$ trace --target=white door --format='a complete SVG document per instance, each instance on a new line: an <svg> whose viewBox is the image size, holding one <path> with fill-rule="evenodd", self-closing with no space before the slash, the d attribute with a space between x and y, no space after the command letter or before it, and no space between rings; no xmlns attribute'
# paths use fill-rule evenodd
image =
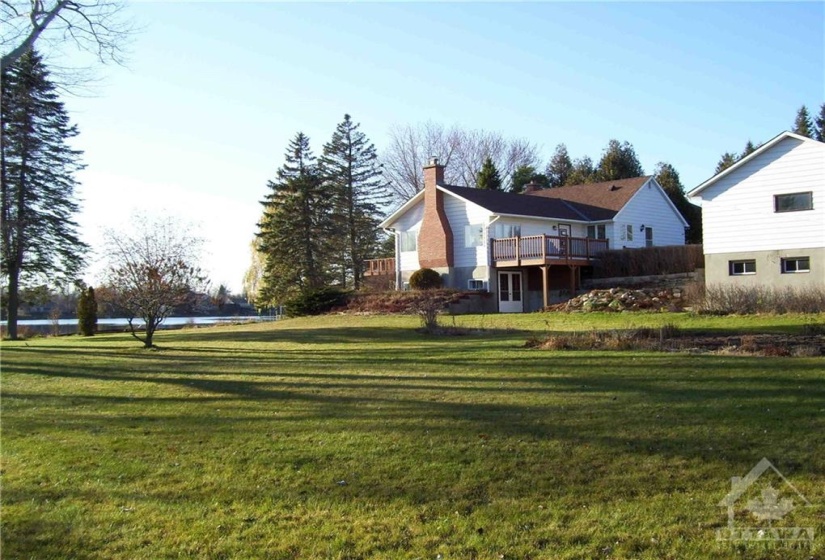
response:
<svg viewBox="0 0 825 560"><path fill-rule="evenodd" d="M523 312L522 281L522 272L499 271L498 276L499 311L503 313L518 313Z"/></svg>

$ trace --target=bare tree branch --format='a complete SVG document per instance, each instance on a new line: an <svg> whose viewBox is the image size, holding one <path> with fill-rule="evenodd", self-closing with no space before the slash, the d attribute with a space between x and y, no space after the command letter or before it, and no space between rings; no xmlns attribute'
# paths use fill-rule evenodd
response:
<svg viewBox="0 0 825 560"><path fill-rule="evenodd" d="M16 61L39 41L53 43L73 42L78 49L93 53L100 62L113 62L121 65L125 59L123 47L127 40L136 30L130 21L123 16L124 4L119 0L92 0L88 2L80 2L69 0L2 0L0 16L0 43L3 53L0 63L0 69L4 69Z"/></svg>

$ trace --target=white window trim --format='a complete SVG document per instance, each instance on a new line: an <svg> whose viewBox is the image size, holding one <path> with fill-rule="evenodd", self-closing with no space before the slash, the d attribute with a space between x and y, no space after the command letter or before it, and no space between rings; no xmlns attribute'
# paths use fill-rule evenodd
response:
<svg viewBox="0 0 825 560"><path fill-rule="evenodd" d="M802 256L798 257L791 257L781 258L781 274L803 274L810 273L810 257ZM787 261L793 261L798 262L802 260L807 260L808 267L805 269L788 270L786 267Z"/></svg>
<svg viewBox="0 0 825 560"><path fill-rule="evenodd" d="M729 275L732 276L739 276L756 275L756 263L755 259L739 259L728 261ZM745 263L753 263L754 268L753 272L746 271L740 272L734 272L734 264L739 264L743 264L743 271Z"/></svg>

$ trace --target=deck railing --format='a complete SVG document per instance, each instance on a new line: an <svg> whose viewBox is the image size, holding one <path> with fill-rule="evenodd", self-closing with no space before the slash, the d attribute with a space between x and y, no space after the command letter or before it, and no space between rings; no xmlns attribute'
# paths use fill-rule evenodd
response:
<svg viewBox="0 0 825 560"><path fill-rule="evenodd" d="M494 263L506 262L520 264L524 261L583 260L591 260L609 248L608 240L602 240L564 236L536 235L532 236L493 239L491 244L492 258Z"/></svg>
<svg viewBox="0 0 825 560"><path fill-rule="evenodd" d="M364 272L365 276L370 276L393 275L395 272L395 258L382 258L380 259L374 259L366 260Z"/></svg>

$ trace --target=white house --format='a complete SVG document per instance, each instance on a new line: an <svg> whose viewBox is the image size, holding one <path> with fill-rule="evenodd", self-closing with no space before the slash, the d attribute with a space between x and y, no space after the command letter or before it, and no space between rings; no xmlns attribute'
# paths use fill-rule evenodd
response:
<svg viewBox="0 0 825 560"><path fill-rule="evenodd" d="M687 195L702 205L706 281L708 285L764 286L785 287L825 286L825 144L790 132L783 132L735 164L696 187Z"/></svg>
<svg viewBox="0 0 825 560"><path fill-rule="evenodd" d="M422 267L432 268L441 273L447 287L466 290L487 290L494 295L494 309L503 312L516 312L536 310L556 299L571 295L579 285L582 268L592 266L592 259L607 248L640 247L658 245L683 245L687 223L653 177L644 177L516 194L453 186L444 184L444 168L434 160L424 170L425 188L383 221L381 227L396 236L394 267L397 289L403 289L412 273Z"/></svg>

